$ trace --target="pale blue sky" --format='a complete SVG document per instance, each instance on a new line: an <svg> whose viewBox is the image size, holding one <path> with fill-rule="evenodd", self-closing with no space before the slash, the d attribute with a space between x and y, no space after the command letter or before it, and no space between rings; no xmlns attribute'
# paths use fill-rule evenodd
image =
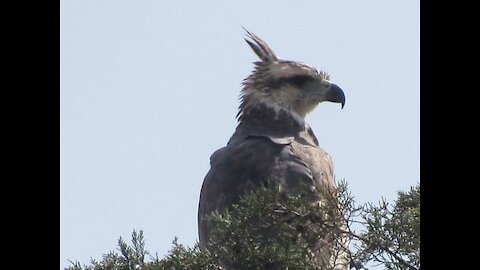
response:
<svg viewBox="0 0 480 270"><path fill-rule="evenodd" d="M237 125L235 118L241 82L251 71L256 57L244 40L242 25L268 42L280 58L305 62L331 74L331 80L344 89L347 99L345 108L341 110L339 104L323 103L307 117L307 121L314 130L321 146L332 155L337 179L346 179L357 202L378 201L382 196L391 202L398 190L405 190L419 181L419 42L419 2L415 0L391 1L238 1L232 4L225 1L61 0L61 167L60 268L68 266L68 259L89 263L90 257L101 260L101 255L115 249L118 238L129 239L133 229L144 230L148 250L164 255L176 235L181 243L192 246L197 239L197 206L201 184L209 168L209 156L217 149L225 145Z"/></svg>

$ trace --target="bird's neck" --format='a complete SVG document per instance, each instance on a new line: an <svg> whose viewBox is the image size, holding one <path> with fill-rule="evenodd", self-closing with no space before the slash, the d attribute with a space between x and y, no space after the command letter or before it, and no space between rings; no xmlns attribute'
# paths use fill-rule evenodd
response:
<svg viewBox="0 0 480 270"><path fill-rule="evenodd" d="M297 134L300 132L305 130L307 126L303 118L293 111L277 105L273 105L262 103L258 103L243 110L240 119L241 124L254 127L258 129L273 131L288 134Z"/></svg>

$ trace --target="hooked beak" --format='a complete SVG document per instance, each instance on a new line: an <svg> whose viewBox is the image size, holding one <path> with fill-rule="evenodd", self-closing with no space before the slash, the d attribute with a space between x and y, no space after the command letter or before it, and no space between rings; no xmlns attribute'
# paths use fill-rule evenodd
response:
<svg viewBox="0 0 480 270"><path fill-rule="evenodd" d="M342 89L337 85L333 83L331 83L325 80L326 93L325 95L326 99L324 100L337 103L341 103L341 108L343 109L346 99L345 100L345 95Z"/></svg>

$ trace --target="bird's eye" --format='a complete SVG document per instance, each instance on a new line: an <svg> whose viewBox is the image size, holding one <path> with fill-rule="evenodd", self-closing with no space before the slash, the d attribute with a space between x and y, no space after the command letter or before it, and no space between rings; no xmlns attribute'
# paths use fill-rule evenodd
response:
<svg viewBox="0 0 480 270"><path fill-rule="evenodd" d="M308 76L298 75L293 77L292 77L288 79L288 82L293 85L297 87L301 87L305 85L305 83L311 80L313 80L312 78Z"/></svg>

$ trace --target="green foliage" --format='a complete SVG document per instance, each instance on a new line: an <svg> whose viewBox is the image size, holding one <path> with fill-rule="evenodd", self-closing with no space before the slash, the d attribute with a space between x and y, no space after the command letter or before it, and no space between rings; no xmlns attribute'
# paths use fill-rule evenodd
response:
<svg viewBox="0 0 480 270"><path fill-rule="evenodd" d="M72 263L68 270L104 270L108 269L117 270L129 270L146 269L144 261L145 257L148 253L144 248L145 246L143 231L138 232L138 233L134 230L132 234L132 245L130 246L120 237L118 241L118 245L121 255L117 253L112 251L108 254L104 255L102 261L98 262L92 258L91 265L82 267L79 262Z"/></svg>
<svg viewBox="0 0 480 270"><path fill-rule="evenodd" d="M217 255L221 263L231 269L320 269L318 260L312 251L320 236L332 233L332 228L340 227L336 225L338 216L329 207L321 207L317 204L310 204L308 196L301 196L282 198L277 189L263 187L253 192L245 194L240 203L224 213L213 213L208 219L215 229L213 230L208 248L211 252ZM325 220L329 211L329 220Z"/></svg>
<svg viewBox="0 0 480 270"><path fill-rule="evenodd" d="M149 261L145 261L145 256L151 254L145 248L145 244L142 230L138 233L134 230L132 234L132 243L130 246L120 238L118 243L120 254L114 252L104 255L103 259L100 263L92 259L91 265L82 267L79 262L72 262L72 265L65 270L162 270L171 269L184 270L207 269L205 270L222 269L217 267L211 255L208 251L201 251L197 245L193 248L186 247L178 243L178 238L174 239L172 248L164 258L160 260L151 256Z"/></svg>
<svg viewBox="0 0 480 270"><path fill-rule="evenodd" d="M165 258L161 260L156 259L155 261L150 264L150 268L144 268L147 269L155 270L172 269L185 270L204 269L208 270L221 269L216 261L214 256L208 251L203 251L196 245L192 248L186 247L178 243L178 239L176 237L173 243L173 248L169 252Z"/></svg>
<svg viewBox="0 0 480 270"><path fill-rule="evenodd" d="M262 188L244 195L241 201L229 211L214 213L207 217L213 226L210 243L206 249L200 249L197 244L192 248L179 244L176 238L171 249L164 258L152 257L146 249L142 231L133 231L130 246L121 237L118 242L118 250L104 255L101 261L91 260L90 265L81 266L79 262L74 262L65 270L190 270L199 269L212 270L235 269L287 269L291 270L302 269L320 269L325 270L324 263L314 251L323 248L314 245L328 234L331 241L327 244L330 249L340 240L350 239L354 248L348 258L356 269L368 269L362 266L372 262L381 263L387 269L420 269L419 229L420 207L420 189L418 185L407 192L399 192L393 207L382 200L378 205L368 204L359 207L354 204L353 197L347 192L346 183L340 183L336 194L324 193L319 195L323 198L321 205L311 203L308 197L304 195L286 197L273 188ZM350 229L353 223L362 224L362 234L357 234Z"/></svg>
<svg viewBox="0 0 480 270"><path fill-rule="evenodd" d="M411 188L409 192L399 192L395 204L391 206L383 200L378 205L368 204L364 208L362 213L366 231L359 239L361 240L361 246L357 255L358 259L365 262L369 261L373 261L381 263L389 270L402 270L406 269L413 270L420 269L420 185Z"/></svg>

